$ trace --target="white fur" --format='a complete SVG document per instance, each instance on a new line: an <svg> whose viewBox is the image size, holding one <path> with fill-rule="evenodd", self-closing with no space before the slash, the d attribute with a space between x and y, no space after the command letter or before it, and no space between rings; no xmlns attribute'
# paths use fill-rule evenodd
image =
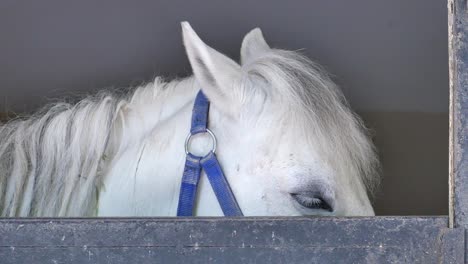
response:
<svg viewBox="0 0 468 264"><path fill-rule="evenodd" d="M201 88L211 101L209 126L218 138L217 155L235 195L245 215L374 215L368 196L373 192L379 181L377 156L361 122L349 108L341 92L322 69L298 53L270 48L259 29L254 29L244 39L241 50L242 66L206 45L196 34L187 22L182 22L184 42L194 73L193 77L165 82L158 78L152 83L136 88L132 94L121 96L105 93L81 101L75 105L60 103L31 118L12 121L0 127L0 216L175 216L181 179L185 159L184 140L189 130L192 106L197 92ZM196 215L216 216L222 213L209 183L203 174L198 193ZM307 192L318 189L334 202L334 212L303 208L289 194ZM201 154L210 148L210 141L202 137L195 140L190 149L196 154Z"/></svg>

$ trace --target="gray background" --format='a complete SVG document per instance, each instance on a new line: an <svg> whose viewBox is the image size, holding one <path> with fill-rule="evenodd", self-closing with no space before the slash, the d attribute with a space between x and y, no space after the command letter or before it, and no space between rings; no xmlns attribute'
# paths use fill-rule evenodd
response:
<svg viewBox="0 0 468 264"><path fill-rule="evenodd" d="M0 5L0 112L26 112L34 110L52 99L86 93L91 93L101 88L136 86L158 75L171 77L188 75L191 71L183 49L179 21L188 20L206 43L238 60L241 40L245 33L257 26L261 27L270 46L290 49L303 49L308 56L324 65L334 75L354 109L358 111L373 130L384 168L383 187L376 201L377 214L447 214L448 92L447 19L446 2L441 0L387 0L271 1L155 1L89 0L73 1L45 0L41 1L1 0Z"/></svg>

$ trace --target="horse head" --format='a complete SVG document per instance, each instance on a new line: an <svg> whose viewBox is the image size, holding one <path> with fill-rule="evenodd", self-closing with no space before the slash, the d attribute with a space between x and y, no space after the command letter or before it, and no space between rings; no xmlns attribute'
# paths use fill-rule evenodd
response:
<svg viewBox="0 0 468 264"><path fill-rule="evenodd" d="M298 52L271 48L265 40L260 29L256 28L246 35L241 45L241 65L210 47L201 40L187 22L182 23L184 44L197 84L211 101L213 116L209 121L219 138L219 155L234 192L245 215L374 215L369 197L378 183L378 160L372 143L362 122L350 108L342 93L322 68Z"/></svg>

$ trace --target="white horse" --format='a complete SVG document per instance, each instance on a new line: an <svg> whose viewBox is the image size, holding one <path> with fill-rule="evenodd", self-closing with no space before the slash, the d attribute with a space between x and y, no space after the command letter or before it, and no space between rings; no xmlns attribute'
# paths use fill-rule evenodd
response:
<svg viewBox="0 0 468 264"><path fill-rule="evenodd" d="M184 141L190 128L191 112L196 94L201 88L210 101L209 126L218 139L217 155L239 205L245 216L313 215L374 215L369 197L377 185L379 163L373 146L361 121L350 109L341 92L322 69L297 52L270 48L257 27L245 36L241 49L241 65L208 46L200 39L187 22L182 22L183 40L195 76L166 82L157 77L154 82L137 88L130 95L120 96L107 92L85 99L74 105L59 103L32 117L12 121L0 127L0 216L175 216L185 158ZM194 213L198 216L221 216L222 212L206 176L202 175ZM202 156L211 146L211 141L202 136L193 140L190 151Z"/></svg>

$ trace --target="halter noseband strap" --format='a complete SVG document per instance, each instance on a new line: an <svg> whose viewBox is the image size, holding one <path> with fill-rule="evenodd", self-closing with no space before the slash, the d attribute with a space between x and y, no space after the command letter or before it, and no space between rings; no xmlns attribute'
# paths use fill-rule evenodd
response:
<svg viewBox="0 0 468 264"><path fill-rule="evenodd" d="M204 170L212 187L225 216L243 216L242 212L234 196L227 180L215 155L216 145L216 139L213 133L207 128L209 109L209 101L201 90L197 95L192 112L192 119L190 132L185 142L186 159L179 197L177 216L192 216L196 197L197 188L202 169ZM191 137L200 133L209 133L213 140L213 148L205 157L199 157L194 155L189 152L188 147Z"/></svg>

